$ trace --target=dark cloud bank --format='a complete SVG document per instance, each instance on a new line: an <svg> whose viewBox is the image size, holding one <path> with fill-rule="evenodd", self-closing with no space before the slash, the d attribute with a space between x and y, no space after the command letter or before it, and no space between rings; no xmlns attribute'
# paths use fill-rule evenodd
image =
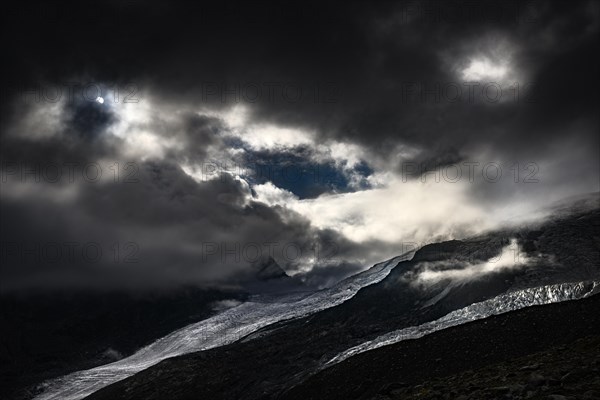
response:
<svg viewBox="0 0 600 400"><path fill-rule="evenodd" d="M470 198L491 208L521 194L538 200L554 190L567 195L598 190L598 2L452 2L452 7L433 2L348 3L341 5L313 2L284 5L271 3L227 4L108 2L93 3L22 3L6 5L2 23L5 66L0 155L3 165L0 236L3 246L3 288L73 284L115 285L235 283L257 251L271 251L281 266L317 286L326 285L365 267L356 260L372 259L381 251L400 253L401 245L375 241L353 241L334 229L316 227L311 220L289 209L256 201L248 184L229 175L199 183L187 174L181 165L209 161L214 154L236 147L219 135L228 129L220 114L241 103L248 111L248 123L266 123L314 132L315 144L333 141L356 144L364 151L366 170L387 159L390 173L402 174L403 163L416 163L418 173L465 161L494 161L506 166L536 164L546 184L524 189L505 180L493 185L477 182L469 187ZM149 123L151 129L182 145L170 148L160 157L134 157L124 153L127 138L106 134L123 116L77 94L59 113L58 122L34 111L55 104L47 100L34 101L43 89L91 82L123 88L133 85L141 108L148 99L163 113L178 110L169 124ZM476 60L506 67L509 72L479 79L480 87L492 81L502 87L504 98L490 100L489 93L469 98L467 81L476 80ZM74 163L74 179L65 172L57 182L35 182L35 173L22 178L22 171ZM299 148L283 157L274 150L257 150L254 156L260 160L304 162ZM95 180L81 174L82 167L101 164L104 179ZM349 188L318 187L306 197ZM517 100L508 88L516 82L523 91ZM456 101L449 91L457 86L464 90ZM121 167L118 183L113 178L113 162ZM190 105L216 114L189 112Z"/></svg>

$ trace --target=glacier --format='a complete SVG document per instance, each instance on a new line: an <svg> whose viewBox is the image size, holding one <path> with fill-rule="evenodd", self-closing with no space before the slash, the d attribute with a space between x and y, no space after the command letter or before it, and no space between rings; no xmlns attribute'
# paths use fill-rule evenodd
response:
<svg viewBox="0 0 600 400"><path fill-rule="evenodd" d="M128 357L113 363L86 370L75 372L62 377L44 382L41 386L42 391L34 400L79 400L104 387L131 376L168 358L230 344L238 340L247 341L268 333L269 326L278 322L301 318L340 304L355 296L360 289L382 281L400 262L412 259L413 251L377 264L365 271L350 277L329 288L318 291L276 295L256 295L240 305L223 311L207 319L184 327L154 342ZM392 331L371 340L345 350L321 365L313 373L331 366L357 354L408 339L416 339L437 331L491 316L527 307L588 297L600 291L600 281L592 280L581 282L554 284L511 291L451 312L441 318L415 326Z"/></svg>
<svg viewBox="0 0 600 400"><path fill-rule="evenodd" d="M553 284L508 292L481 302L474 303L466 307L451 312L441 318L417 326L413 326L389 332L374 339L353 347L337 355L325 363L319 370L327 368L358 354L409 339L417 339L434 332L488 317L532 306L548 304L585 298L600 292L600 281L586 281L584 282Z"/></svg>
<svg viewBox="0 0 600 400"><path fill-rule="evenodd" d="M41 387L43 391L34 400L79 400L104 387L126 378L152 366L167 358L222 346L244 338L262 328L277 322L306 316L337 305L351 298L362 288L378 282L385 278L398 263L412 258L414 250L377 264L367 270L350 277L329 288L314 292L282 295L254 296L247 301L233 308L226 310L207 319L184 327L152 343L130 356L119 361L90 369L76 372L43 383Z"/></svg>

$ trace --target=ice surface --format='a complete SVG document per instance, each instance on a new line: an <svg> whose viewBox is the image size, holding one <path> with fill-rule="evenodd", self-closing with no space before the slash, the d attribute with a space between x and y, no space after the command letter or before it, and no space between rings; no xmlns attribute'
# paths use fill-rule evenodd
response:
<svg viewBox="0 0 600 400"><path fill-rule="evenodd" d="M314 292L285 295L256 296L236 307L224 311L207 319L180 329L143 348L131 356L113 363L78 372L44 383L44 391L34 399L38 400L75 400L80 399L102 388L150 367L167 358L229 344L254 332L261 328L279 321L302 317L342 303L355 295L361 288L380 281L400 262L411 258L414 252L410 252L375 265L365 271L344 280L330 288Z"/></svg>
<svg viewBox="0 0 600 400"><path fill-rule="evenodd" d="M353 347L339 354L326 363L322 368L327 368L348 358L361 353L408 339L416 339L437 331L487 317L531 306L584 298L600 292L600 281L588 281L586 282L554 284L509 292L487 300L472 304L466 307L452 312L439 319L416 326L396 330L380 336L372 340Z"/></svg>

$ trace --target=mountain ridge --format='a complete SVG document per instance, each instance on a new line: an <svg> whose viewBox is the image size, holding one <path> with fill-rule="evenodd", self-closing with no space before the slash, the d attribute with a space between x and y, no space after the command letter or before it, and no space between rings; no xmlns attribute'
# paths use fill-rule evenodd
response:
<svg viewBox="0 0 600 400"><path fill-rule="evenodd" d="M278 328L249 340L236 342L223 347L166 360L150 369L93 394L89 399L103 399L100 394L108 391L118 398L127 398L116 388L128 388L127 393L136 393L143 398L160 389L154 386L151 391L141 377L160 372L163 384L168 387L174 382L185 392L184 387L194 388L194 392L218 397L254 399L277 396L291 386L301 384L308 374L342 351L391 331L432 321L470 304L488 299L511 290L563 282L581 281L598 277L599 239L595 236L600 222L600 212L596 210L560 219L548 221L533 230L526 228L505 230L475 239L456 240L425 246L416 252L412 259L398 262L382 280L363 287L352 297L337 306L297 319L278 324ZM520 264L517 268L491 269L491 273L453 283L445 279L424 286L414 285L418 276L432 267L434 272L452 270L453 266L444 264L448 259L463 269L469 267L492 266L489 255L498 254L511 243L512 237L522 244L524 254L531 262ZM446 291L444 297L432 304L431 299ZM185 384L180 382L186 375L192 380Z"/></svg>

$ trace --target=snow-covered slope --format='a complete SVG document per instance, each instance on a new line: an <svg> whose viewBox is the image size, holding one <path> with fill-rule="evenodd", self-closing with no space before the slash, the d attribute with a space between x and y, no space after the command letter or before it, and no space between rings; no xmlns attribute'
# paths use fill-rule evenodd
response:
<svg viewBox="0 0 600 400"><path fill-rule="evenodd" d="M567 283L550 285L509 292L481 302L475 303L461 309L454 311L439 319L416 326L393 331L342 352L324 365L325 368L358 354L381 347L410 339L416 339L440 330L463 324L469 322L531 306L555 303L563 301L585 298L600 292L600 281L587 281L589 282Z"/></svg>
<svg viewBox="0 0 600 400"><path fill-rule="evenodd" d="M413 251L375 265L368 270L343 280L331 288L315 292L276 296L257 296L242 304L203 321L185 327L149 345L131 356L116 362L87 370L76 372L52 381L45 383L46 389L35 399L40 400L73 400L80 399L110 384L126 378L167 358L229 344L254 332L268 325L284 320L302 317L337 305L354 296L359 289L380 281L400 262L412 258Z"/></svg>
<svg viewBox="0 0 600 400"><path fill-rule="evenodd" d="M271 294L251 297L249 301L202 321L179 330L155 342L127 358L114 363L68 375L48 383L48 387L37 399L71 400L80 398L152 366L165 359L188 353L222 346L242 339L233 347L243 356L240 365L251 349L256 357L262 357L264 345L270 345L270 335L279 335L278 347L262 365L263 370L240 378L248 385L274 372L270 365L277 365L280 380L254 386L244 395L248 398L261 398L267 389L273 394L301 381L315 371L359 353L399 341L423 336L436 331L493 315L530 306L586 297L598 291L599 279L597 228L600 221L600 213L596 211L548 222L540 226L504 230L465 240L453 240L427 245L417 251L391 259L343 281L330 289L314 292L298 292L286 295ZM231 372L229 367L212 376L211 384L219 386L223 374L231 373L232 380L252 367L246 365L246 369ZM280 322L316 314L320 314L309 320L273 325ZM266 276L282 275L276 270ZM231 356L214 351L224 359ZM174 360L172 368L176 368L178 361Z"/></svg>

